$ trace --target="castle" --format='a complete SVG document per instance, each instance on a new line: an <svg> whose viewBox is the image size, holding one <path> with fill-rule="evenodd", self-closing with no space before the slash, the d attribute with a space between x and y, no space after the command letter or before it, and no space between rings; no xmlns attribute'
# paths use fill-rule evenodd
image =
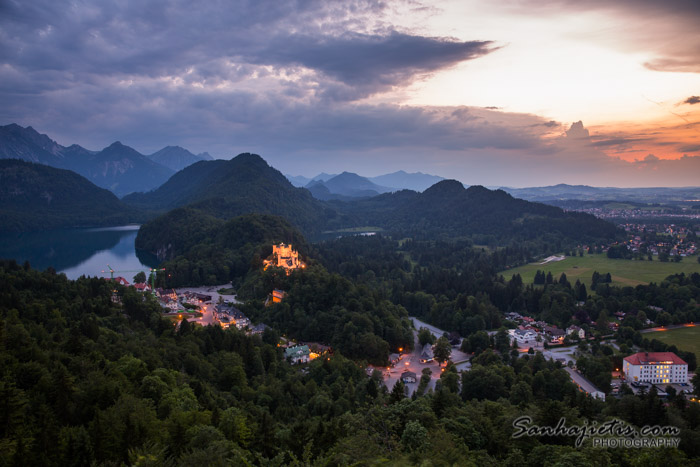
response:
<svg viewBox="0 0 700 467"><path fill-rule="evenodd" d="M290 245L281 243L278 245L273 245L273 252L270 258L263 261L264 265L264 270L271 266L285 268L288 275L292 270L305 267L305 264L299 260L298 252Z"/></svg>

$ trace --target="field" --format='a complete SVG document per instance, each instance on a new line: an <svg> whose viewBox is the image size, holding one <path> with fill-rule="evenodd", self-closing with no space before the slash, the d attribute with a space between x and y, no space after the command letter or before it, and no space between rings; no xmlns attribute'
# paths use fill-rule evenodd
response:
<svg viewBox="0 0 700 467"><path fill-rule="evenodd" d="M696 272L700 273L700 265L695 256L683 258L680 263L670 262L659 262L656 257L651 261L643 261L616 259L609 259L605 254L591 255L586 254L582 257L575 256L567 257L563 261L550 262L543 265L538 262L500 272L508 279L514 274L520 274L525 284L533 283L536 270L550 271L556 279L564 272L572 284L578 279L587 286L590 286L592 273L596 271L602 274L610 273L612 278L612 285L627 286L634 286L654 282L659 283L669 275L683 272L689 274Z"/></svg>
<svg viewBox="0 0 700 467"><path fill-rule="evenodd" d="M670 345L676 345L677 349L694 352L698 356L700 356L700 326L693 326L667 330L668 331L662 331L642 334L643 337L649 339L649 340L656 339Z"/></svg>

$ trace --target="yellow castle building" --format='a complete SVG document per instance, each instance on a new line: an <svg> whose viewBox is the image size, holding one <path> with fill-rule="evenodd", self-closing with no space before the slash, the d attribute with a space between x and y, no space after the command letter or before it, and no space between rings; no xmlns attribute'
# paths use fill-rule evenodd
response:
<svg viewBox="0 0 700 467"><path fill-rule="evenodd" d="M278 245L273 245L273 253L269 258L263 261L264 265L264 270L271 266L285 268L288 275L292 270L305 267L305 265L299 258L298 252L290 245L281 243Z"/></svg>

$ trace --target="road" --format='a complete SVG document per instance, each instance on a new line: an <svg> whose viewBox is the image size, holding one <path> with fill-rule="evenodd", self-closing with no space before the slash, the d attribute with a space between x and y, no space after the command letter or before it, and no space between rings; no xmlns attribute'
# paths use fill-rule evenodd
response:
<svg viewBox="0 0 700 467"><path fill-rule="evenodd" d="M646 333L655 332L688 327L700 326L700 322L696 322L694 323L690 323L675 325L662 326L653 328L643 329L638 332L642 333Z"/></svg>
<svg viewBox="0 0 700 467"><path fill-rule="evenodd" d="M427 323L423 322L417 318L413 317L409 317L413 324L415 329L418 330L421 328L426 328L434 335L436 339L442 337L444 334L446 332L438 328Z"/></svg>
<svg viewBox="0 0 700 467"><path fill-rule="evenodd" d="M426 390L430 389L434 390L436 382L440 378L441 372L440 366L437 362L421 363L419 358L422 351L422 347L419 342L417 329L424 327L430 330L433 335L438 338L443 336L444 331L421 321L414 317L410 317L416 329L414 332L414 350L410 353L403 354L400 361L391 369L379 368L382 372L385 386L391 391L396 383L400 378L403 371L413 371L416 375L417 383L410 383L406 384L407 395L410 397L417 388L419 384L423 369L428 367L432 372L431 379ZM472 356L464 353L453 347L451 357L452 362L459 362L456 366L459 371L468 371L470 368L470 363L465 361Z"/></svg>

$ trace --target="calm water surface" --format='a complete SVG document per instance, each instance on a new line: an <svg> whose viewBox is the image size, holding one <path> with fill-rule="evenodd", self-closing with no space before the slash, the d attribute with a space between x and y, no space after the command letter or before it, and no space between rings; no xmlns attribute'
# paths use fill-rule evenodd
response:
<svg viewBox="0 0 700 467"><path fill-rule="evenodd" d="M42 270L51 267L66 274L68 278L74 279L82 275L91 276L109 276L109 266L115 270L115 276L121 275L131 282L134 275L141 270L145 271L158 265L157 259L150 254L135 250L135 239L139 228L138 224L115 227L88 229L75 229L0 235L0 258L16 259L20 264L27 260L33 268Z"/></svg>

